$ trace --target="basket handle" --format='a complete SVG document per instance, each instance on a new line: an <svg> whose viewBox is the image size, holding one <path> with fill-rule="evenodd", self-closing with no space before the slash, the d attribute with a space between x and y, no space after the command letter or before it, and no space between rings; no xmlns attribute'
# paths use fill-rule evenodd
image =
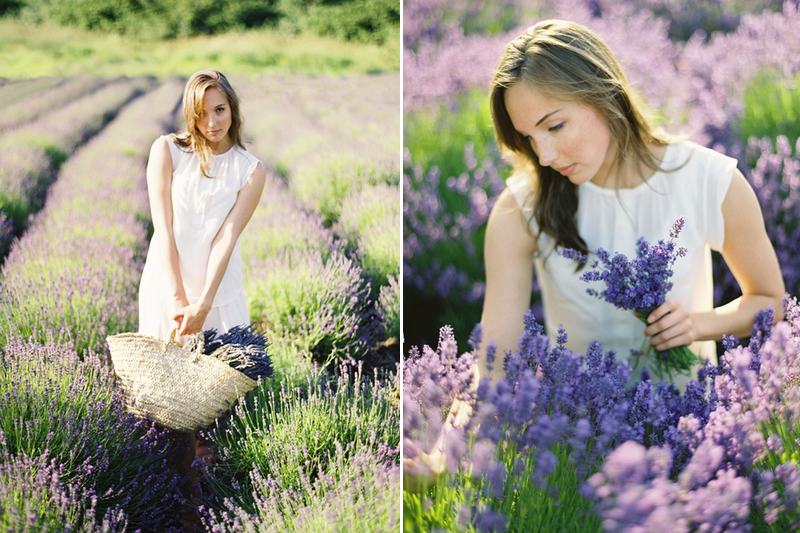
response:
<svg viewBox="0 0 800 533"><path fill-rule="evenodd" d="M176 327L172 327L170 331L169 339L164 343L163 352L164 353L166 353L169 344L175 344L179 346L180 346L175 340L176 332L177 334L178 328Z"/></svg>
<svg viewBox="0 0 800 533"><path fill-rule="evenodd" d="M196 334L198 337L195 350L195 357L193 361L195 363L204 352L204 335L202 330ZM181 347L183 346L175 341L176 332L177 334L178 328L176 327L171 327L170 333L168 341L164 343L163 353L166 353L169 344L174 344Z"/></svg>

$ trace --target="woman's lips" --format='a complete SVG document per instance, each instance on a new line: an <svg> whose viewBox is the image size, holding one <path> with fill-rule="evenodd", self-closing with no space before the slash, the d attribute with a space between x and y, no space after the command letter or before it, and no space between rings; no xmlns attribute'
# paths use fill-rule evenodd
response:
<svg viewBox="0 0 800 533"><path fill-rule="evenodd" d="M568 175L573 172L577 164L573 163L571 165L557 169L558 172L563 175Z"/></svg>

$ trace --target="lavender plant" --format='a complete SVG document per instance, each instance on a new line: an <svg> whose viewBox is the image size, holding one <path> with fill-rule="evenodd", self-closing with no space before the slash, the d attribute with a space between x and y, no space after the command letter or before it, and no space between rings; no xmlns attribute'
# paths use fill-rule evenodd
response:
<svg viewBox="0 0 800 533"><path fill-rule="evenodd" d="M386 464L374 450L361 448L354 454L337 441L335 455L325 472L313 479L300 467L300 489L284 486L274 478L262 476L256 469L250 473L256 512L252 514L229 499L225 501L225 511L221 513L209 510L204 525L211 530L223 532L243 531L316 531L323 532L346 531L351 532L394 531L400 529L400 515L397 503L400 497L399 469L396 464Z"/></svg>
<svg viewBox="0 0 800 533"><path fill-rule="evenodd" d="M604 284L604 289L587 288L587 293L612 304L619 309L634 311L636 315L643 323L647 324L647 317L666 301L666 296L672 287L671 277L673 272L671 268L675 261L686 254L686 248L676 246L676 241L685 223L685 219L681 217L673 223L668 241L660 240L655 244L650 244L643 238L637 239L636 258L628 259L624 254L616 253L612 256L609 252L601 248L596 251L597 259L591 265L591 269L580 275L581 279L589 283L600 282ZM644 356L654 360L652 368L657 377L672 379L675 373L689 375L693 366L701 364L703 360L696 355L686 346L675 348L659 353L648 342L648 350L642 355L636 357L634 362L639 363ZM585 264L588 259L584 254L572 249L559 250L560 255Z"/></svg>
<svg viewBox="0 0 800 533"><path fill-rule="evenodd" d="M98 80L83 76L77 76L69 78L61 79L59 83L50 89L30 93L19 99L13 108L9 108L0 121L0 131L7 130L37 118L41 114L49 110L64 106L72 101L101 88L106 84L107 80Z"/></svg>
<svg viewBox="0 0 800 533"><path fill-rule="evenodd" d="M755 192L760 204L767 233L775 249L787 291L791 294L796 294L800 289L800 267L794 244L800 236L800 203L798 199L800 179L800 156L798 155L797 144L793 147L785 136L778 136L773 142L768 139L751 139L745 151L746 175ZM727 302L738 296L741 292L737 282L721 260L714 264L715 290L715 301L722 303Z"/></svg>
<svg viewBox="0 0 800 533"><path fill-rule="evenodd" d="M359 252L362 266L378 286L386 285L389 277L399 275L400 251L402 247L400 225L400 191L398 187L383 184L364 188L360 191L355 191L344 199L340 217L336 226L337 232L347 240L351 248Z"/></svg>
<svg viewBox="0 0 800 533"><path fill-rule="evenodd" d="M377 303L378 313L381 318L382 324L387 337L400 340L400 322L401 292L398 277L390 276L387 285L381 286Z"/></svg>
<svg viewBox="0 0 800 533"><path fill-rule="evenodd" d="M359 453L369 449L374 454L397 449L399 442L399 410L393 405L392 396L397 392L398 382L376 380L372 384L364 379L358 367L351 378L343 367L338 376L329 377L325 374L310 375L302 388L282 382L278 393L265 382L234 409L229 421L217 425L211 436L220 449L219 462L211 473L218 494L230 498L250 513L257 512L260 497L258 489L259 480L247 477L253 469L263 479L270 479L284 490L291 491L291 499L302 501L304 493L313 493L306 484L324 475L337 460L351 460ZM239 488L230 489L232 480L248 480Z"/></svg>
<svg viewBox="0 0 800 533"><path fill-rule="evenodd" d="M309 251L322 253L325 258L336 247L332 232L324 227L321 217L316 214L306 212L299 201L277 177L270 174L262 194L262 199L247 228L239 240L243 260L248 270L247 275L256 275L248 269L251 262L277 257L287 253Z"/></svg>
<svg viewBox="0 0 800 533"><path fill-rule="evenodd" d="M324 261L320 253L294 253L251 265L252 272L264 272L265 276L246 280L246 288L250 301L250 311L253 319L272 341L273 353L277 356L305 358L326 364L351 356L360 357L382 333L374 329L375 321L370 320L369 283L363 280L359 266L340 253L333 253Z"/></svg>
<svg viewBox="0 0 800 533"><path fill-rule="evenodd" d="M82 362L71 347L53 344L42 345L11 338L0 355L0 426L3 453L13 456L38 457L46 452L58 468L57 475L63 482L75 485L75 490L87 491L97 500L91 507L99 519L110 509L114 515L117 508L125 509L130 527L163 527L171 523L171 506L178 501L177 478L167 469L165 455L167 444L164 432L126 412L124 400L114 385L114 374L97 356L86 354ZM62 503L70 508L69 501Z"/></svg>
<svg viewBox="0 0 800 533"><path fill-rule="evenodd" d="M712 391L717 398L707 417L699 418L692 414L682 416L672 432L670 446L646 448L631 442L624 443L607 458L602 470L589 479L584 491L594 498L607 529L657 528L669 522L684 530L743 530L755 525L763 530L795 528L800 524L800 515L795 510L800 491L800 469L797 464L797 401L796 376L800 375L797 363L799 313L796 301L786 300L785 305L788 322L779 323L771 332L772 314L768 312L759 315L749 346L740 348L728 341L720 374L715 377ZM687 456L676 466L676 449L683 449Z"/></svg>
<svg viewBox="0 0 800 533"><path fill-rule="evenodd" d="M45 454L34 458L23 455L12 457L3 449L0 463L0 525L6 531L27 531L72 530L90 532L126 530L127 520L124 510L118 507L107 509L103 515L97 513L98 498L95 493L76 484L63 482L63 468ZM3 437L0 433L0 446Z"/></svg>

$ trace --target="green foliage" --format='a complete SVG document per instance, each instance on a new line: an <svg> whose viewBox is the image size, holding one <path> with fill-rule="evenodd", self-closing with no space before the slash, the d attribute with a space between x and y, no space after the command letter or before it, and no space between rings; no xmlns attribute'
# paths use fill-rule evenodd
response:
<svg viewBox="0 0 800 533"><path fill-rule="evenodd" d="M0 18L0 76L19 78L88 74L105 77L146 75L187 77L202 66L212 66L229 75L237 74L252 76L267 73L344 74L398 71L400 62L399 42L391 41L384 45L347 42L310 35L290 36L270 28L233 31L222 34L167 40L154 37L150 29L124 35L96 32L53 24L35 25L26 24L16 19ZM1 90L2 96L14 90Z"/></svg>
<svg viewBox="0 0 800 533"><path fill-rule="evenodd" d="M301 0L229 0L221 3L216 0L77 0L70 2L55 0L20 0L18 6L22 18L39 23L44 21L91 30L150 37L171 38L222 33L234 30L279 26L293 32L306 31L343 40L383 44L391 35L398 35L399 19L399 2L395 0L356 0L332 2L308 2ZM0 13L4 6L0 2Z"/></svg>
<svg viewBox="0 0 800 533"><path fill-rule="evenodd" d="M322 473L329 472L337 457L351 458L360 451L367 450L377 453L384 445L395 449L399 444L399 412L392 400L399 382L370 382L361 378L360 370L350 377L344 372L334 379L323 373L308 379L303 387L282 385L277 393L265 382L236 407L225 429L216 428L211 436L220 450L220 462L215 469L213 483L218 487L220 495L233 497L243 506L253 511L249 485L235 492L231 490L230 479L248 480L249 471L256 469L263 478L273 478L282 488L304 492L304 477L313 482Z"/></svg>
<svg viewBox="0 0 800 533"><path fill-rule="evenodd" d="M774 139L781 134L787 136L792 146L800 136L800 76L790 79L785 79L775 72L771 71L766 71L755 77L744 93L744 110L736 129L741 140L746 143L751 136Z"/></svg>
<svg viewBox="0 0 800 533"><path fill-rule="evenodd" d="M309 6L302 23L304 29L322 36L328 36L350 41L383 43L389 39L394 38L400 39L397 33L400 17L400 3L396 0L353 0L348 2L330 3L317 3Z"/></svg>
<svg viewBox="0 0 800 533"><path fill-rule="evenodd" d="M63 2L56 0L26 0L20 16L39 23L44 21L92 30L149 37L171 38L202 34L213 34L238 29L257 27L276 23L279 15L274 2L257 0L234 0L223 2L212 0L144 0L79 0L72 2Z"/></svg>
<svg viewBox="0 0 800 533"><path fill-rule="evenodd" d="M488 93L480 90L473 90L454 99L453 105L442 105L434 108L422 109L404 113L404 145L409 152L415 164L419 165L424 169L428 169L435 165L439 168L442 176L457 176L466 169L464 161L464 146L468 143L474 144L476 159L483 160L489 153L488 147L494 145L493 125L489 108Z"/></svg>

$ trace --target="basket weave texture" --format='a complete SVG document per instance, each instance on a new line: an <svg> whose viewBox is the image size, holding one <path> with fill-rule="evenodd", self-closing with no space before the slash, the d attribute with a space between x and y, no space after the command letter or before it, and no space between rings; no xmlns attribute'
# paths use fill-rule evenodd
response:
<svg viewBox="0 0 800 533"><path fill-rule="evenodd" d="M123 333L107 337L113 365L125 395L128 409L136 415L145 417L171 429L188 432L210 425L241 396L257 386L257 382L214 357L204 354L203 335L202 331L195 336L192 350L185 348L174 341L176 329L172 329L169 341L137 333Z"/></svg>

